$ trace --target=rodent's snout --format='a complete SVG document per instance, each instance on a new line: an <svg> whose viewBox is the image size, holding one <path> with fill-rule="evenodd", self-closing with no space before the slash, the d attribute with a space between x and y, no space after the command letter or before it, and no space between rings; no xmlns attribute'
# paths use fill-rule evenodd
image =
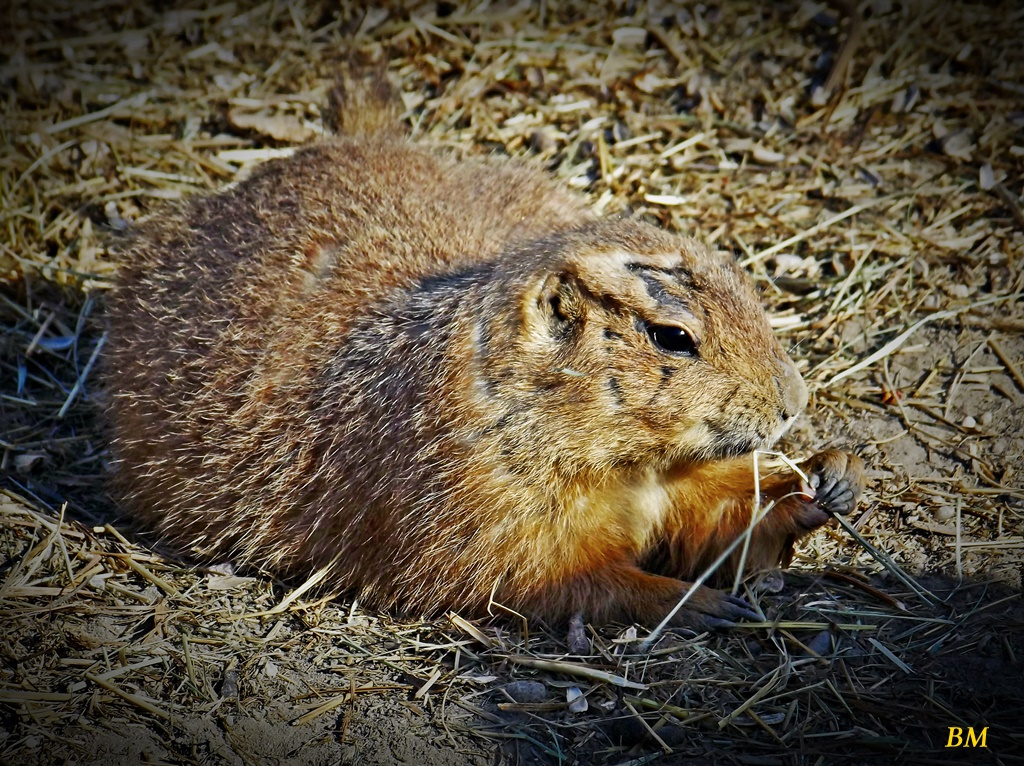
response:
<svg viewBox="0 0 1024 766"><path fill-rule="evenodd" d="M808 392L806 384L793 362L788 357L784 357L779 360L779 371L775 378L780 391L782 403L780 414L782 420L788 425L806 406L808 402Z"/></svg>

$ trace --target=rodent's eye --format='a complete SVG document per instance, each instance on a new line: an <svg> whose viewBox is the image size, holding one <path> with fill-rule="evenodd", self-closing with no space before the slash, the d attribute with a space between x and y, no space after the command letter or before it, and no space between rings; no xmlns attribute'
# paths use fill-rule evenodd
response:
<svg viewBox="0 0 1024 766"><path fill-rule="evenodd" d="M647 329L648 334L655 347L664 352L679 355L697 357L697 347L694 339L687 330L678 326L670 325L648 324Z"/></svg>

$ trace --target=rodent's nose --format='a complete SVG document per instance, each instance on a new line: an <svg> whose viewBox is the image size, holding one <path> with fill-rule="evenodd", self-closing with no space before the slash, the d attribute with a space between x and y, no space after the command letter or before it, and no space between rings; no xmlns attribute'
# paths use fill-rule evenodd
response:
<svg viewBox="0 0 1024 766"><path fill-rule="evenodd" d="M806 407L808 400L808 392L806 384L791 360L783 357L779 362L779 374L775 377L780 390L782 402L781 415L783 420L787 421L797 416Z"/></svg>

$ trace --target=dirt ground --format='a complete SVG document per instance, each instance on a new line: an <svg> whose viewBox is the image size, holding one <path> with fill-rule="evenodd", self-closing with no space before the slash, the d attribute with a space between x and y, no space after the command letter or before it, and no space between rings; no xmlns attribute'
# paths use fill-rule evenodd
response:
<svg viewBox="0 0 1024 766"><path fill-rule="evenodd" d="M1024 300L1024 12L1015 3L815 2L401 3L367 9L329 2L68 2L9 4L0 38L0 193L0 763L269 764L1024 763ZM730 251L750 271L811 389L811 404L780 448L797 458L832 445L856 451L869 463L871 485L851 524L881 559L841 528L825 528L803 544L786 576L750 584L765 621L703 636L663 635L648 652L638 646L651 626L588 626L591 655L570 657L563 634L547 625L381 615L264 573L182 558L106 499L102 399L88 377L102 351L105 293L118 267L109 242L169 199L216 190L294 146L320 139L326 90L353 51L382 56L402 93L412 138L470 154L499 154L541 164L605 215L636 215ZM950 748L951 727L987 731L986 748Z"/></svg>

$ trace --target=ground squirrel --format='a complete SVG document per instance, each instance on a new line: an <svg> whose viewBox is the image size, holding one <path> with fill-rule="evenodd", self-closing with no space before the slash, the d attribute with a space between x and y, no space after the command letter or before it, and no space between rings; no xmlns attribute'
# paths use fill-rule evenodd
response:
<svg viewBox="0 0 1024 766"><path fill-rule="evenodd" d="M449 608L480 615L492 601L527 614L557 620L580 614L593 621L659 622L689 588L688 582L749 524L754 488L751 451L771 445L807 404L806 384L771 330L747 277L727 256L638 220L601 220L536 167L509 160L465 159L417 145L373 116L391 113L381 81L370 89L339 91L337 136L260 166L251 177L224 191L171 205L138 227L121 248L122 268L110 301L105 382L109 392L116 498L172 541L206 557L231 557L295 575L328 568L324 585L353 594L370 606L427 615ZM790 471L763 480L763 502L778 501L754 531L749 560L751 567L775 566L797 537L852 509L863 484L863 465L857 457L829 450L807 462L811 494ZM675 616L674 624L698 630L753 615L746 602L703 586Z"/></svg>

